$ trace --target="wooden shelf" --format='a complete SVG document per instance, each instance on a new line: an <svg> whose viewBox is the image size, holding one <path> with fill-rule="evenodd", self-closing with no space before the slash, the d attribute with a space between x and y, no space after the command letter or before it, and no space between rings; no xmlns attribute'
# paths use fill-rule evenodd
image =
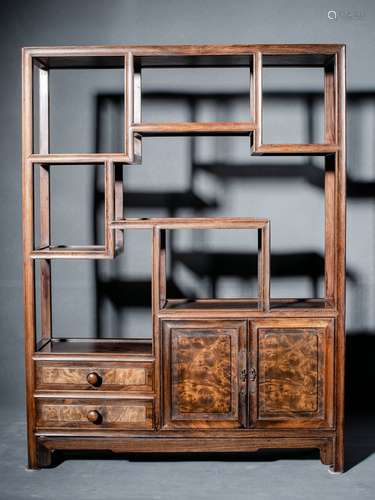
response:
<svg viewBox="0 0 375 500"><path fill-rule="evenodd" d="M270 300L270 310L266 312L262 311L262 305L258 299L168 299L160 312L161 317L185 315L190 317L196 314L208 316L223 317L230 315L230 317L253 317L269 315L282 316L308 316L331 317L336 316L336 311L332 302L326 299L298 298L279 298Z"/></svg>
<svg viewBox="0 0 375 500"><path fill-rule="evenodd" d="M158 136L192 135L202 135L206 136L213 135L226 135L231 136L246 135L255 130L255 126L254 122L175 122L171 123L136 123L131 125L131 130L135 133L145 136L153 137Z"/></svg>
<svg viewBox="0 0 375 500"><path fill-rule="evenodd" d="M158 227L162 229L202 229L206 228L217 229L259 229L265 226L269 222L268 219L262 218L251 218L239 217L235 218L227 217L221 217L217 218L130 218L111 222L110 227L113 229L124 229L128 228L139 229Z"/></svg>
<svg viewBox="0 0 375 500"><path fill-rule="evenodd" d="M253 149L252 154L255 156L279 156L285 155L289 156L300 155L316 156L336 153L338 151L338 147L334 144L263 144Z"/></svg>
<svg viewBox="0 0 375 500"><path fill-rule="evenodd" d="M129 163L130 161L128 156L121 153L76 153L72 154L64 153L52 153L50 154L33 154L28 157L33 163L46 164L62 164L66 165L83 164L89 164L104 163L111 160L114 163Z"/></svg>
<svg viewBox="0 0 375 500"><path fill-rule="evenodd" d="M70 259L96 259L101 258L106 259L111 258L104 245L80 246L67 246L53 246L35 250L31 252L31 258L36 259L55 259L59 258Z"/></svg>
<svg viewBox="0 0 375 500"><path fill-rule="evenodd" d="M105 354L149 356L152 355L152 343L151 339L111 339L63 338L55 338L45 343L37 350L38 354Z"/></svg>
<svg viewBox="0 0 375 500"><path fill-rule="evenodd" d="M248 66L250 57L257 52L262 52L264 59L264 64L271 66L323 66L330 63L333 56L339 52L343 45L339 44L282 44L276 45L266 44L220 45L121 45L102 46L98 45L75 46L35 47L24 48L24 53L36 59L47 68L68 68L123 67L123 58L130 51L141 67L154 67L217 66Z"/></svg>

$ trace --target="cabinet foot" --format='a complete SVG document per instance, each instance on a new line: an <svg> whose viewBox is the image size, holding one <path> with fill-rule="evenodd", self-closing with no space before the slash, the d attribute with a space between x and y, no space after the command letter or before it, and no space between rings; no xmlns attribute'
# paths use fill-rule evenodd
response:
<svg viewBox="0 0 375 500"><path fill-rule="evenodd" d="M39 442L36 446L32 453L29 454L29 456L27 468L30 470L36 470L49 467L52 463L52 451L47 448Z"/></svg>
<svg viewBox="0 0 375 500"><path fill-rule="evenodd" d="M38 450L38 462L39 468L43 468L51 466L52 460L52 451L44 446L43 444L39 443Z"/></svg>
<svg viewBox="0 0 375 500"><path fill-rule="evenodd" d="M330 468L333 467L334 459L334 444L333 440L327 440L325 443L320 446L320 459L323 465L328 465Z"/></svg>
<svg viewBox="0 0 375 500"><path fill-rule="evenodd" d="M320 446L320 458L322 463L329 466L329 472L333 474L338 474L344 472L344 462L342 454L337 452L335 439L333 439L328 441Z"/></svg>

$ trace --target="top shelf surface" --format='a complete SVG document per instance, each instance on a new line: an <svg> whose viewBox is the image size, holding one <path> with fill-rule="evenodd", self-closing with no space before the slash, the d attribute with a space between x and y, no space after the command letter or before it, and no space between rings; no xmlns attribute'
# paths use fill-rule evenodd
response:
<svg viewBox="0 0 375 500"><path fill-rule="evenodd" d="M231 66L248 67L254 53L263 53L263 66L324 66L330 63L333 56L341 51L344 45L340 44L251 44L249 45L125 45L91 46L31 47L24 49L25 54L32 56L45 66L51 69L68 68L91 68L100 67L115 68L124 66L124 56L131 52L138 66L146 68L159 67L187 67L191 66L214 67L226 67Z"/></svg>

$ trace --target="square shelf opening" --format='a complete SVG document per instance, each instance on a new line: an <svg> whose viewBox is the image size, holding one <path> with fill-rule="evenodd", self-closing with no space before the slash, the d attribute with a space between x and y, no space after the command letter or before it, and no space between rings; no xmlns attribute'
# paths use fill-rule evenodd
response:
<svg viewBox="0 0 375 500"><path fill-rule="evenodd" d="M263 86L262 90L263 96L263 136L262 141L263 145L278 144L324 144L328 142L325 132L324 99L325 72L323 67L296 68L292 67L263 67L262 74Z"/></svg>
<svg viewBox="0 0 375 500"><path fill-rule="evenodd" d="M45 66L35 63L33 69L33 154L97 154L102 153L124 154L125 148L125 135L124 122L125 118L124 101L124 57L113 58L112 65L117 67L85 67L73 66L78 63L72 57L72 65L67 61L64 67L55 66L53 57ZM116 101L103 99L103 95L114 95L120 96Z"/></svg>

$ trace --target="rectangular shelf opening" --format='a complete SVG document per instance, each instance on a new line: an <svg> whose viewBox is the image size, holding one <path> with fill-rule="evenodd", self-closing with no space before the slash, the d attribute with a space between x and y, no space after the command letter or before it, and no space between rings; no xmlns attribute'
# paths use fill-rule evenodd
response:
<svg viewBox="0 0 375 500"><path fill-rule="evenodd" d="M124 66L125 57L99 58L93 58L92 67L80 62L80 58L72 57L70 66L67 58L50 58L44 61L38 59L34 60L33 71L33 153L70 154L103 154L109 153L125 155L125 139ZM103 94L117 95L117 100L102 99ZM66 94L70 96L69 100L66 99ZM67 128L66 123L71 124Z"/></svg>
<svg viewBox="0 0 375 500"><path fill-rule="evenodd" d="M220 280L240 281L242 285L246 282L246 289L245 296L249 296L251 288L256 288L255 295L258 299L258 305L261 310L268 310L270 293L269 244L269 223L268 219L222 218L210 219L167 219L157 222L153 229L154 261L154 270L155 276L154 287L155 299L154 308L163 309L171 296L168 287L167 276L171 276L173 281L184 283L184 296L191 299L203 296L202 292L206 287L206 296L214 298L221 297L224 288L219 288ZM244 251L246 265L236 266L238 247L242 244ZM218 266L218 259L217 246L223 247L220 254L226 263ZM228 295L238 295L234 290L238 290L235 283ZM258 250L254 257L249 251L251 247ZM225 289L227 294L228 282Z"/></svg>
<svg viewBox="0 0 375 500"><path fill-rule="evenodd" d="M30 257L37 259L72 258L109 258L121 251L121 242L118 236L109 227L109 221L123 214L122 199L122 166L115 166L109 162L102 163L82 164L69 163L65 161L48 163L37 163L32 160L28 166L32 171L34 179L34 216L35 222L34 241L34 249ZM102 200L96 196L96 191L101 194ZM116 203L116 195L120 203Z"/></svg>
<svg viewBox="0 0 375 500"><path fill-rule="evenodd" d="M252 56L248 55L245 65L227 67L223 64L223 60L219 57L215 64L215 56L208 59L197 58L197 65L193 56L189 60L189 67L174 65L163 67L143 67L135 57L135 94L137 98L137 109L131 131L142 136L206 135L249 135L254 129L255 125L251 119L250 100L250 66L252 62ZM164 94L168 96L168 101L161 105L156 98L162 98ZM225 94L229 91L233 92L232 98L224 100ZM199 95L201 100L192 99L191 95ZM148 95L144 100L143 94Z"/></svg>
<svg viewBox="0 0 375 500"><path fill-rule="evenodd" d="M120 342L123 346L128 340L131 344L138 341L152 344L151 283L151 244L149 231L138 231L126 236L127 253L119 257L114 261L108 260L82 261L50 260L48 268L50 284L46 289L45 272L46 260L36 260L36 310L37 316L36 327L39 346L51 337L51 342L63 342L67 339L72 342L81 342L90 349L90 342L99 343L108 341L108 350L112 346L117 349L115 343ZM148 251L140 258L137 246L140 241ZM65 344L60 344L56 348L64 348Z"/></svg>

